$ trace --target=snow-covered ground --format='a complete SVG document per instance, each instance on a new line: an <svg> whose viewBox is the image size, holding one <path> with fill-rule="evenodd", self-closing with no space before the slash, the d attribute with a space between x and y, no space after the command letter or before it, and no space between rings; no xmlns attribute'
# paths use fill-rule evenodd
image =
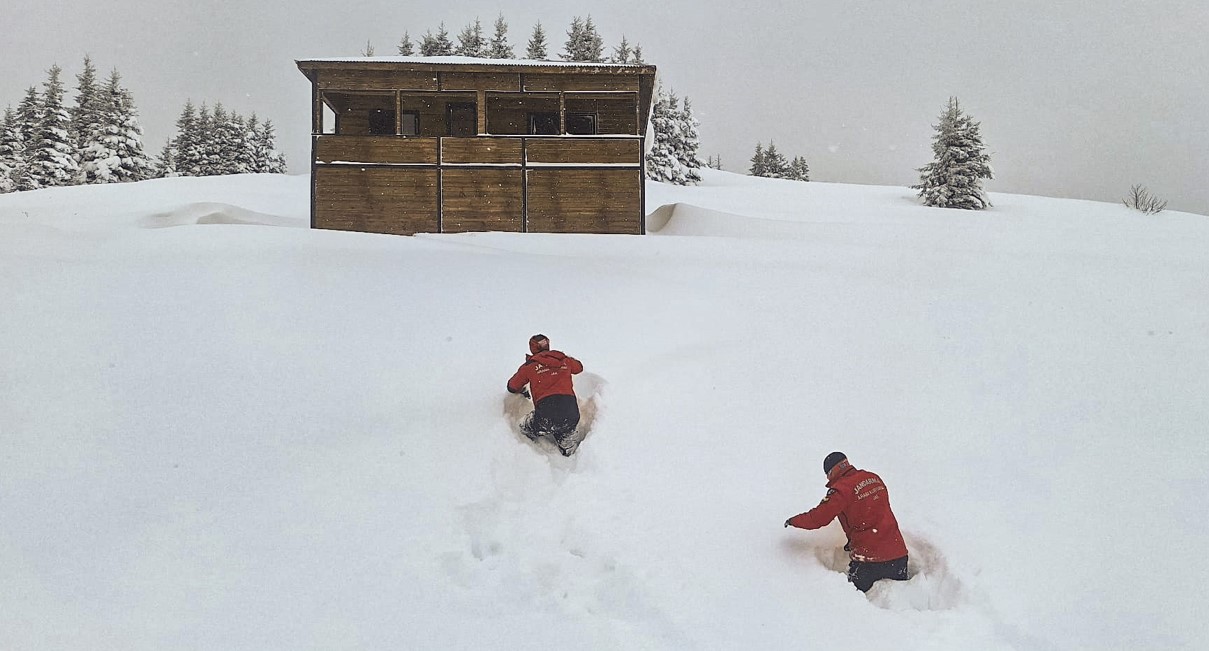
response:
<svg viewBox="0 0 1209 651"><path fill-rule="evenodd" d="M922 208L907 189L775 181L708 171L701 188L649 185L650 236L476 234L399 237L308 230L308 178L263 176L158 180L129 185L66 188L0 196L0 649L823 649L1201 649L1209 646L1209 529L1204 501L1209 486L1209 217L1170 212L1149 216L1110 204L993 194L994 209L976 213ZM783 519L814 506L824 492L821 459L835 448L885 479L911 552L914 579L861 594L846 584L838 523L816 532L782 529ZM585 364L580 391L595 394L599 412L577 457L553 457L515 434L503 388L536 331Z"/></svg>

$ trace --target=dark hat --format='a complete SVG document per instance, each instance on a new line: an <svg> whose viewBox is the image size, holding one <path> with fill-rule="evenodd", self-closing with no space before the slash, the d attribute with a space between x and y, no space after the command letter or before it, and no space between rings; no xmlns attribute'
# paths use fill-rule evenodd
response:
<svg viewBox="0 0 1209 651"><path fill-rule="evenodd" d="M529 346L531 353L536 354L541 351L549 350L549 339L543 334L536 334L529 339Z"/></svg>
<svg viewBox="0 0 1209 651"><path fill-rule="evenodd" d="M840 462L846 460L846 456L844 453L836 451L826 456L823 462L823 469L825 474L829 474L832 469Z"/></svg>

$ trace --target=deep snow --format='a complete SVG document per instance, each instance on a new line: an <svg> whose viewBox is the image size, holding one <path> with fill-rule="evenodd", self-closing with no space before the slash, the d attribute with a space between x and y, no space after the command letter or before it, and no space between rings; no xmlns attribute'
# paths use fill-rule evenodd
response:
<svg viewBox="0 0 1209 651"><path fill-rule="evenodd" d="M1199 649L1209 645L1205 511L1209 377L1209 217L1170 212L1148 217L1118 205L993 194L994 209L977 213L923 208L907 189L777 181L707 171L701 188L648 185L650 236L476 234L399 237L308 230L307 177L241 176L56 189L0 197L0 649L658 648L1117 649ZM867 598L846 584L838 523L816 533L782 529L783 519L814 506L824 492L820 460L835 448L884 477L912 554L912 581L877 585ZM578 456L550 456L512 431L503 386L538 330L586 365L578 386L598 391L599 412Z"/></svg>

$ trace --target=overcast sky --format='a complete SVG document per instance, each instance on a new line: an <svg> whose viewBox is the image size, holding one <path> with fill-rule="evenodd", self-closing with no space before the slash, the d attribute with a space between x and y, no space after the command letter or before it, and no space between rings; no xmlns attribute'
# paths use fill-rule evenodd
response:
<svg viewBox="0 0 1209 651"><path fill-rule="evenodd" d="M597 3L568 3L549 0L460 2L272 0L5 0L0 48L0 106L18 103L29 85L40 85L54 62L64 68L70 99L86 52L104 74L116 66L133 92L145 128L147 150L159 153L186 99L223 105L246 116L254 112L278 125L278 143L295 173L309 167L309 84L293 63L296 59L357 55L369 39L379 55L392 54L405 30L414 40L443 21L453 37L477 16L487 30L502 11L520 56L536 21L543 23L553 56L562 47L572 17L591 15L610 50L625 35L659 71L661 83L690 98L701 124L702 156L721 155L725 169L745 172L756 142L774 141L783 154L807 158L814 180L906 186L919 180L915 169L930 161L931 128L951 94L979 121L997 175L988 190L1117 201L1137 182L1170 201L1169 208L1209 214L1209 3L1204 0L1003 0L981 3L958 0L871 1L613 0Z"/></svg>

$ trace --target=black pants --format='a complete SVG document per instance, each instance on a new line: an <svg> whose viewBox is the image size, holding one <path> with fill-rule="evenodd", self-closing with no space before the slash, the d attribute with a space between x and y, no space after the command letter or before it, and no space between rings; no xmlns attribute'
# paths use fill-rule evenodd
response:
<svg viewBox="0 0 1209 651"><path fill-rule="evenodd" d="M907 581L908 556L904 556L901 558L884 562L867 562L853 561L849 562L848 579L855 587L863 592L867 592L876 581L884 579Z"/></svg>
<svg viewBox="0 0 1209 651"><path fill-rule="evenodd" d="M522 429L532 437L546 435L560 441L569 434L574 431L580 419L580 415L577 401L574 396L566 395L552 395L544 398L535 406L535 410L528 420L522 424Z"/></svg>

